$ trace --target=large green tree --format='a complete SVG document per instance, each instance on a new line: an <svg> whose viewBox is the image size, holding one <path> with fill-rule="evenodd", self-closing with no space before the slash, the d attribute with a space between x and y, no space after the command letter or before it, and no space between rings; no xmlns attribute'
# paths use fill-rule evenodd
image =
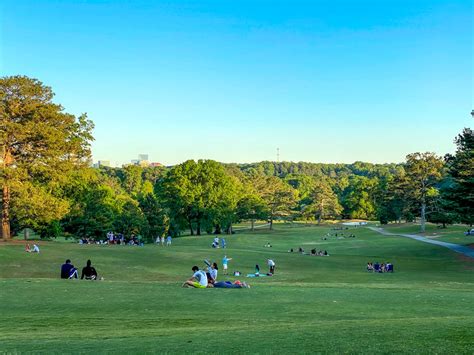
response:
<svg viewBox="0 0 474 355"><path fill-rule="evenodd" d="M170 219L166 209L162 207L157 197L153 193L149 193L141 197L139 203L139 207L143 212L148 224L148 229L146 235L145 235L149 241L154 239L159 236L163 236L168 233L170 225Z"/></svg>
<svg viewBox="0 0 474 355"><path fill-rule="evenodd" d="M202 230L210 230L213 226L232 223L234 218L234 213L239 199L237 194L239 190L236 179L227 173L222 164L211 160L201 160L197 162L189 160L172 168L158 187L158 193L170 211L173 216L173 223L178 224L182 228L184 223L190 230L191 234L200 235Z"/></svg>
<svg viewBox="0 0 474 355"><path fill-rule="evenodd" d="M342 203L344 207L344 212L347 217L355 219L373 219L376 215L376 195L378 187L378 178L374 177L370 178L369 177L353 175L349 179L349 183L343 192Z"/></svg>
<svg viewBox="0 0 474 355"><path fill-rule="evenodd" d="M407 155L406 160L405 169L407 178L406 183L406 193L410 194L414 200L418 203L420 210L421 228L421 232L425 232L426 216L426 212L427 204L430 198L436 195L435 187L441 180L443 172L444 164L442 159L433 153L427 152L425 153L415 153Z"/></svg>
<svg viewBox="0 0 474 355"><path fill-rule="evenodd" d="M238 220L249 220L251 223L251 230L253 231L255 227L255 222L260 219L264 219L268 216L267 209L265 203L261 197L256 193L252 191L247 191L245 195L239 200L237 205L236 212Z"/></svg>
<svg viewBox="0 0 474 355"><path fill-rule="evenodd" d="M2 191L1 203L2 221L2 238L11 238L10 226L12 199L17 199L13 203L21 209L21 204L28 204L28 199L22 200L27 196L35 196L35 199L44 199L43 209L37 209L37 214L28 216L27 220L34 218L40 219L54 214L56 218L61 216L50 212L58 207L57 203L50 204L45 201L59 198L57 186L66 182L69 173L79 165L85 165L90 157L90 147L92 124L84 114L79 117L66 113L61 105L53 102L53 90L38 80L22 76L13 76L0 78L0 183ZM63 208L63 214L67 213L67 208Z"/></svg>
<svg viewBox="0 0 474 355"><path fill-rule="evenodd" d="M296 204L298 192L288 184L278 177L274 176L268 176L258 175L253 178L252 184L255 190L264 202L266 207L265 209L267 213L267 219L269 222L270 229L273 229L273 223L276 218L286 218L290 217Z"/></svg>
<svg viewBox="0 0 474 355"><path fill-rule="evenodd" d="M311 203L304 208L304 215L316 218L319 225L323 219L331 218L335 218L339 217L342 211L342 207L339 203L338 199L336 195L327 181L322 179L315 182L312 192L310 193Z"/></svg>
<svg viewBox="0 0 474 355"><path fill-rule="evenodd" d="M446 197L452 204L458 216L459 221L470 225L474 225L474 131L469 128L465 128L462 133L457 136L455 140L457 147L456 152L454 156L448 155L446 158L449 173L453 179L453 184L446 192Z"/></svg>
<svg viewBox="0 0 474 355"><path fill-rule="evenodd" d="M386 224L391 221L401 222L403 218L407 221L411 221L414 219L413 208L414 202L409 193L407 193L408 187L408 179L404 168L400 166L397 171L392 174L389 178L384 181L384 185L380 192L378 204L378 209L377 213L379 219L382 224Z"/></svg>

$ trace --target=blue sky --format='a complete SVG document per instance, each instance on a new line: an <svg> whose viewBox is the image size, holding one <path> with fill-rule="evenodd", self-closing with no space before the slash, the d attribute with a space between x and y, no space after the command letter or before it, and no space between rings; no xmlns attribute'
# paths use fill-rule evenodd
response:
<svg viewBox="0 0 474 355"><path fill-rule="evenodd" d="M0 75L26 75L37 78L54 88L57 102L76 115L86 111L95 124L93 151L94 159L110 160L114 165L128 162L140 153L148 153L152 161L173 164L189 159L209 158L225 162L249 162L276 159L277 146L282 160L322 162L401 162L407 153L431 150L441 155L454 150L453 138L466 126L472 126L472 40L472 1L401 0L373 1L297 1L79 1L5 0L0 5Z"/></svg>

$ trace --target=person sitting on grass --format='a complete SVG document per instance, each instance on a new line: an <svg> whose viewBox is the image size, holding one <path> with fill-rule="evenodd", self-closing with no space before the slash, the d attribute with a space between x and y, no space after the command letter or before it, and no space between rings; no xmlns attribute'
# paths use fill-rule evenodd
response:
<svg viewBox="0 0 474 355"><path fill-rule="evenodd" d="M199 270L198 266L192 266L193 276L183 283L182 287L205 288L207 288L208 284L207 276L205 272Z"/></svg>
<svg viewBox="0 0 474 355"><path fill-rule="evenodd" d="M63 265L61 267L61 279L73 279L73 278L77 279L78 277L78 272L76 268L71 264L71 260L67 259Z"/></svg>
<svg viewBox="0 0 474 355"><path fill-rule="evenodd" d="M370 262L368 262L367 265L367 271L369 272L373 272L374 268L372 263Z"/></svg>
<svg viewBox="0 0 474 355"><path fill-rule="evenodd" d="M85 266L82 270L81 280L85 278L87 280L96 280L97 278L97 273L95 268L91 266L91 260L87 260L86 268Z"/></svg>
<svg viewBox="0 0 474 355"><path fill-rule="evenodd" d="M218 268L217 263L213 262L211 266L208 267L208 270L206 274L208 281L208 286L211 285L215 283L217 278Z"/></svg>
<svg viewBox="0 0 474 355"><path fill-rule="evenodd" d="M260 274L260 268L258 264L256 264L255 267L255 276L259 276Z"/></svg>
<svg viewBox="0 0 474 355"><path fill-rule="evenodd" d="M35 253L40 253L40 250L38 245L37 244L33 244L33 247L32 252Z"/></svg>
<svg viewBox="0 0 474 355"><path fill-rule="evenodd" d="M374 266L373 264L373 268L374 272L379 272L380 270L380 266L378 262L375 262Z"/></svg>
<svg viewBox="0 0 474 355"><path fill-rule="evenodd" d="M25 252L31 253L31 248L29 243L27 243L25 247Z"/></svg>

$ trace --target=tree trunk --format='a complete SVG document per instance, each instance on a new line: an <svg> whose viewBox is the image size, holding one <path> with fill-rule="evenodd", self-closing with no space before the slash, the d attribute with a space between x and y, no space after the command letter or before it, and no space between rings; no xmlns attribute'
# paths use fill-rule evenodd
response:
<svg viewBox="0 0 474 355"><path fill-rule="evenodd" d="M11 238L10 231L10 191L9 186L5 185L3 186L2 201L2 238L6 239L10 239Z"/></svg>
<svg viewBox="0 0 474 355"><path fill-rule="evenodd" d="M232 232L232 223L230 223L228 229L227 234L230 234L231 236Z"/></svg>
<svg viewBox="0 0 474 355"><path fill-rule="evenodd" d="M29 239L29 230L30 229L26 228L24 230L24 239L27 240Z"/></svg>
<svg viewBox="0 0 474 355"><path fill-rule="evenodd" d="M201 234L201 225L200 221L197 222L196 235L200 236Z"/></svg>
<svg viewBox="0 0 474 355"><path fill-rule="evenodd" d="M321 200L318 218L318 225L320 225L322 219L322 215L324 206L324 200Z"/></svg>
<svg viewBox="0 0 474 355"><path fill-rule="evenodd" d="M270 219L270 228L268 229L272 230L273 228L273 215Z"/></svg>
<svg viewBox="0 0 474 355"><path fill-rule="evenodd" d="M423 233L425 232L426 214L426 205L425 201L423 201L421 207L421 232Z"/></svg>
<svg viewBox="0 0 474 355"><path fill-rule="evenodd" d="M215 227L214 235L215 234L221 234L222 232L220 224L216 224Z"/></svg>
<svg viewBox="0 0 474 355"><path fill-rule="evenodd" d="M251 231L254 231L254 227L255 221L254 219L251 219Z"/></svg>
<svg viewBox="0 0 474 355"><path fill-rule="evenodd" d="M193 225L192 227L192 223L193 222L189 221L189 225L191 236L195 235L194 234Z"/></svg>

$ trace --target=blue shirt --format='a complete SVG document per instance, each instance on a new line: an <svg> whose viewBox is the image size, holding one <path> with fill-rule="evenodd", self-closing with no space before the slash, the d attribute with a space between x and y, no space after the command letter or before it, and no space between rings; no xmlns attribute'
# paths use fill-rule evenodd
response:
<svg viewBox="0 0 474 355"><path fill-rule="evenodd" d="M75 268L74 267L73 265L69 263L66 263L61 266L61 278L64 279L68 279L70 276L71 270Z"/></svg>

